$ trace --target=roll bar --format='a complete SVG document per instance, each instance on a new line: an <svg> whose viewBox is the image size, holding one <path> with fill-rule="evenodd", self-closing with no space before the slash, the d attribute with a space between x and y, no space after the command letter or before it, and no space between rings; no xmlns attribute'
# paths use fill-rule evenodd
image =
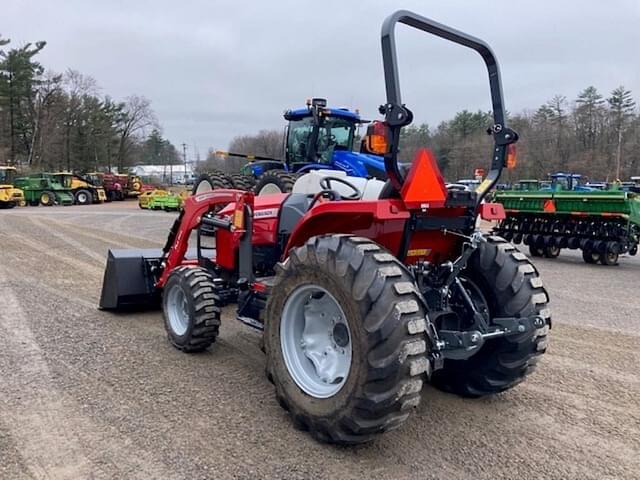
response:
<svg viewBox="0 0 640 480"><path fill-rule="evenodd" d="M496 57L488 44L479 39L409 11L403 10L395 12L384 20L381 31L381 40L387 102L380 109L390 130L390 146L384 158L386 172L394 187L399 191L404 181L403 175L398 166L397 158L401 128L410 124L413 118L411 111L402 104L400 89L395 38L395 27L398 22L477 51L483 59L488 71L494 123L488 131L494 138L494 146L490 170L485 181L481 184L476 205L479 205L486 194L497 182L506 163L508 145L517 141L518 137L517 133L507 127L506 122L499 66Z"/></svg>

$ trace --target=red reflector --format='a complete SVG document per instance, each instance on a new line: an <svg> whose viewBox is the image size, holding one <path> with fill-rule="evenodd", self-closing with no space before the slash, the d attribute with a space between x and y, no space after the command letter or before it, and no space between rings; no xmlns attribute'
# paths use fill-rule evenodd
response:
<svg viewBox="0 0 640 480"><path fill-rule="evenodd" d="M544 212L551 213L556 212L555 202L551 199L544 201L543 210Z"/></svg>
<svg viewBox="0 0 640 480"><path fill-rule="evenodd" d="M259 282L254 282L252 286L253 290L259 293L266 293L268 289L267 285L264 284Z"/></svg>
<svg viewBox="0 0 640 480"><path fill-rule="evenodd" d="M498 203L485 203L480 205L480 217L484 220L490 221L495 220L502 220L506 218L506 214L503 205Z"/></svg>
<svg viewBox="0 0 640 480"><path fill-rule="evenodd" d="M447 196L447 191L445 183L433 153L426 149L420 149L417 153L414 161L402 187L401 194L403 201L408 208L440 208L444 206Z"/></svg>

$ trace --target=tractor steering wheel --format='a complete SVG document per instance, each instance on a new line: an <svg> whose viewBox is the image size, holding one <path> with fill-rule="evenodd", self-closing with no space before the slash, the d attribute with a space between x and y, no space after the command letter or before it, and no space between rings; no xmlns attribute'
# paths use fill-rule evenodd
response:
<svg viewBox="0 0 640 480"><path fill-rule="evenodd" d="M328 191L334 191L331 187L331 182L334 181L345 185L350 188L354 192L351 194L346 196L340 195L341 198L348 200L359 200L362 196L362 192L358 188L348 181L342 178L338 177L327 176L322 178L319 183L322 189Z"/></svg>

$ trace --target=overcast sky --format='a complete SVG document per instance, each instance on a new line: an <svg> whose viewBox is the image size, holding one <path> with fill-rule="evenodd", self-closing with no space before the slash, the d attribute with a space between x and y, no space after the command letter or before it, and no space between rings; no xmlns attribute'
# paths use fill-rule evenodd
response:
<svg viewBox="0 0 640 480"><path fill-rule="evenodd" d="M327 97L330 105L357 108L368 118L376 118L377 106L385 100L380 47L380 27L384 18L398 8L406 8L486 40L493 47L501 64L506 107L513 112L534 109L557 93L573 99L582 88L593 84L605 95L621 83L631 90L640 104L640 0L546 0L509 2L456 0L387 2L377 1L275 1L157 0L153 1L2 0L0 33L15 45L45 39L48 44L39 57L44 66L59 72L71 67L95 78L104 93L120 100L133 93L150 98L166 136L175 144L189 143L188 157L192 158L195 144L203 156L208 148L225 149L233 136L283 126L282 110L303 105L305 99L312 96ZM489 109L488 84L479 55L400 25L397 37L404 102L414 111L417 122L438 123L462 109Z"/></svg>

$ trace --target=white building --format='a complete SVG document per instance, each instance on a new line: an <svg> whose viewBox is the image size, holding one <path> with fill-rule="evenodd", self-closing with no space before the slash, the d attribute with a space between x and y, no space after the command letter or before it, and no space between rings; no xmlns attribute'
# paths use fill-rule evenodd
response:
<svg viewBox="0 0 640 480"><path fill-rule="evenodd" d="M179 165L140 165L129 168L129 172L144 178L151 178L160 183L185 184L192 184L195 179L195 175L191 165L177 164Z"/></svg>

